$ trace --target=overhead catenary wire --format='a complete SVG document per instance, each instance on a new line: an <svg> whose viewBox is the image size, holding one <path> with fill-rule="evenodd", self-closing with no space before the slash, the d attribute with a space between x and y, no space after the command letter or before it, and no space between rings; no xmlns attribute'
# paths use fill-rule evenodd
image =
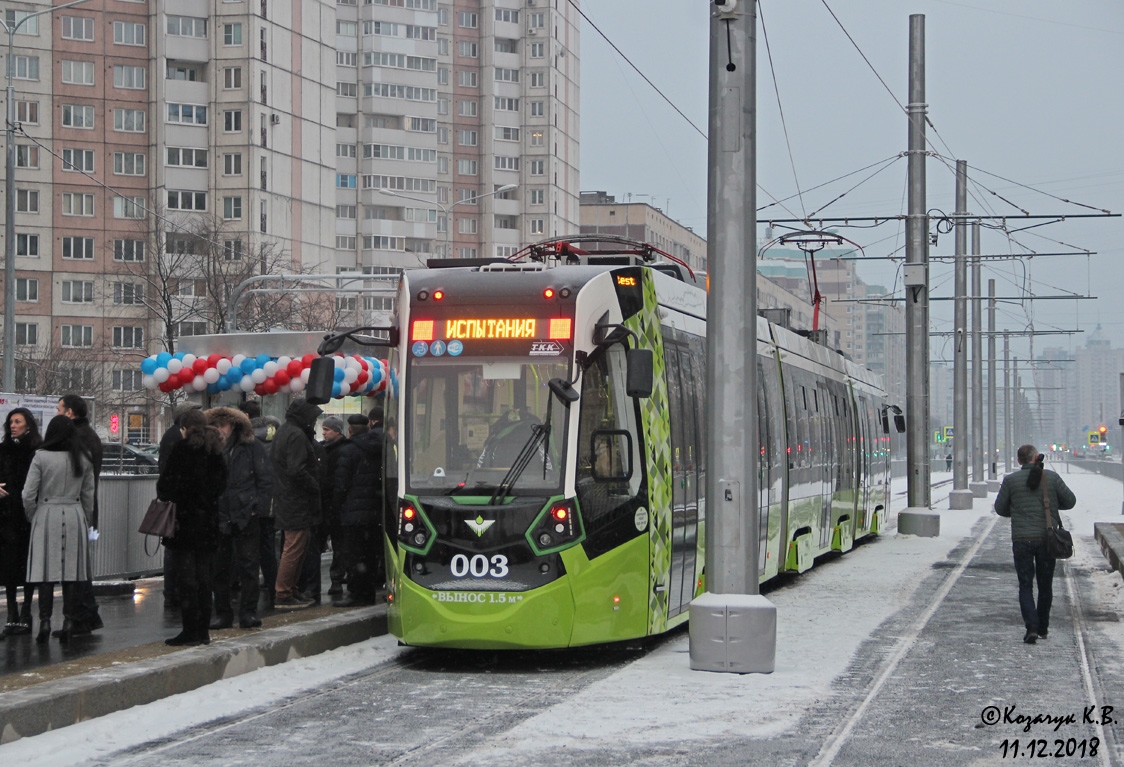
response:
<svg viewBox="0 0 1124 767"><path fill-rule="evenodd" d="M796 188L796 195L799 199L801 210L807 215L794 158L787 124L785 118L782 102L766 26L763 9L764 4L763 0L758 1L758 12L761 24L771 76L777 103L779 116L785 140L790 165Z"/></svg>

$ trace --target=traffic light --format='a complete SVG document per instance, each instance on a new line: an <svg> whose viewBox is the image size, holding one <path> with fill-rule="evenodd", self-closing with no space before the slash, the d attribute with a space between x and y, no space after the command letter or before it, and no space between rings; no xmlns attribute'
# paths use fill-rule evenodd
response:
<svg viewBox="0 0 1124 767"><path fill-rule="evenodd" d="M1102 426L1099 426L1098 430L1101 435L1105 435L1107 431L1107 427L1104 425L1100 425Z"/></svg>

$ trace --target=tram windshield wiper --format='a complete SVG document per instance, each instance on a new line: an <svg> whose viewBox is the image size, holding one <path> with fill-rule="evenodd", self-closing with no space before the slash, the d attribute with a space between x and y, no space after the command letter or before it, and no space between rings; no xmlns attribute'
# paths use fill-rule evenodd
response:
<svg viewBox="0 0 1124 767"><path fill-rule="evenodd" d="M549 420L546 425L538 424L531 427L532 432L527 441L513 462L512 466L496 488L488 503L489 506L496 505L498 501L506 497L509 491L529 465L535 453L540 447L545 445L550 432ZM548 460L544 447L543 452L544 468Z"/></svg>

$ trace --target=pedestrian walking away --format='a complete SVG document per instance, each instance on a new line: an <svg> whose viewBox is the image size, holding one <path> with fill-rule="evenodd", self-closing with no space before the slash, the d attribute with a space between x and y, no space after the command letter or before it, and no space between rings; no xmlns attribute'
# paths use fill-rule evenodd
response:
<svg viewBox="0 0 1124 767"><path fill-rule="evenodd" d="M1056 562L1048 553L1045 539L1048 523L1047 512L1055 525L1060 521L1060 510L1073 509L1077 498L1057 473L1044 468L1044 458L1032 444L1019 447L1017 454L1020 470L1005 476L995 502L995 510L998 515L1011 518L1012 549L1019 587L1019 604L1026 630L1023 641L1031 645L1048 636L1052 601L1052 584ZM1035 584L1038 590L1037 603L1034 597Z"/></svg>
<svg viewBox="0 0 1124 767"><path fill-rule="evenodd" d="M37 424L31 412L25 408L16 408L9 412L5 423L3 440L0 444L0 580L5 588L7 604L7 623L0 633L0 637L29 634L31 630L31 604L33 589L25 580L30 540L30 525L25 514L22 494L34 454L41 441ZM24 601L21 609L18 602L18 590L22 585L24 592Z"/></svg>
<svg viewBox="0 0 1124 767"><path fill-rule="evenodd" d="M79 437L74 422L66 415L57 415L49 422L43 443L32 460L22 495L26 515L31 524L30 543L26 577L27 582L40 584L39 599L40 626L35 642L46 643L51 635L54 583L63 583L63 626L55 636L64 643L72 638L78 606L77 583L90 581L92 577L88 535L94 512L95 482L93 465Z"/></svg>

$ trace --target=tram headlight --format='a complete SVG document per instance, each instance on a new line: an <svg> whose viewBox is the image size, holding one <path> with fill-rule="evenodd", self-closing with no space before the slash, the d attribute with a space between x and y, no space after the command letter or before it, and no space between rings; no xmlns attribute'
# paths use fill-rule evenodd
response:
<svg viewBox="0 0 1124 767"><path fill-rule="evenodd" d="M539 556L579 542L584 538L584 530L573 500L567 499L556 501L542 511L531 528L527 532L527 539Z"/></svg>
<svg viewBox="0 0 1124 767"><path fill-rule="evenodd" d="M412 500L402 499L399 503L399 509L396 530L396 537L399 543L419 553L424 554L423 550L432 544L435 532L420 509Z"/></svg>
<svg viewBox="0 0 1124 767"><path fill-rule="evenodd" d="M415 545L419 547L424 546L427 538L425 532L419 531L413 535L412 540Z"/></svg>
<svg viewBox="0 0 1124 767"><path fill-rule="evenodd" d="M544 532L539 535L538 539L539 545L545 548L549 548L553 542L553 540L550 534Z"/></svg>

